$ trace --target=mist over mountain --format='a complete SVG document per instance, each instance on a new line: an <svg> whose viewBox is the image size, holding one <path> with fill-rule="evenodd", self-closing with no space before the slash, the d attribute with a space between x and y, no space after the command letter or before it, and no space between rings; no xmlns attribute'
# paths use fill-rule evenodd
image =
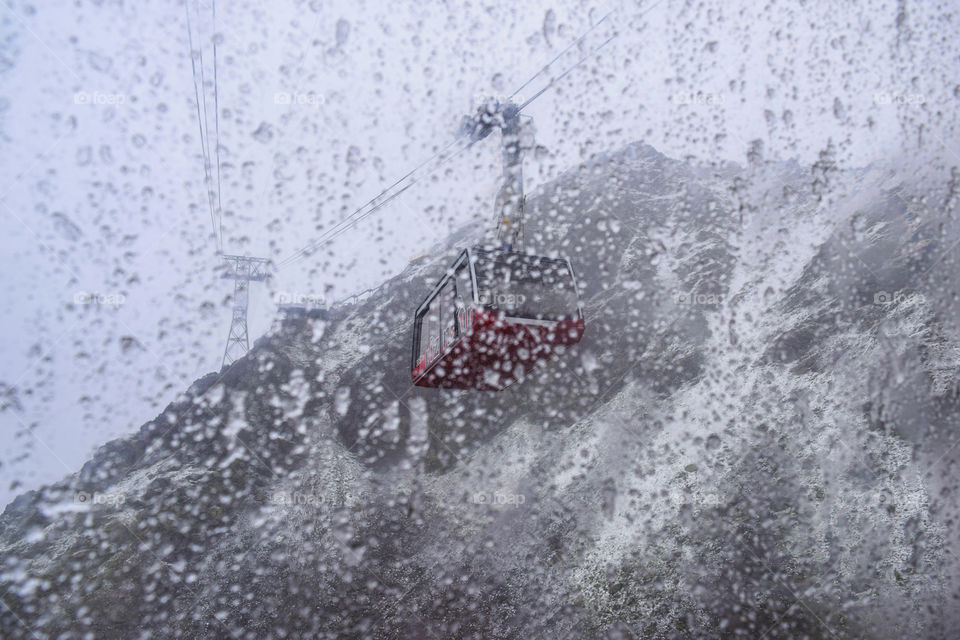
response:
<svg viewBox="0 0 960 640"><path fill-rule="evenodd" d="M135 434L107 443L76 475L15 499L0 517L0 628L4 637L191 638L948 638L957 625L957 482L958 367L957 234L958 181L933 162L894 158L887 166L840 170L827 147L814 166L766 162L758 152L747 166L705 167L663 155L647 144L635 143L576 167L528 197L528 249L569 256L578 276L586 320L584 339L500 393L423 389L410 384L411 314L464 246L488 239L473 226L354 303L285 318L236 364L199 379Z"/></svg>

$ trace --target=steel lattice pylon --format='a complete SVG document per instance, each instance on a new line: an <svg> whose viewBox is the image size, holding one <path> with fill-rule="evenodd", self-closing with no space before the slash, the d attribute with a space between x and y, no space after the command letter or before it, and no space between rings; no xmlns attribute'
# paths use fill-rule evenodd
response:
<svg viewBox="0 0 960 640"><path fill-rule="evenodd" d="M249 282L254 281L265 281L268 276L267 270L268 260L264 258L258 258L241 256L223 255L222 257L228 262L229 270L222 277L235 280L232 319L222 363L224 367L231 364L246 354L249 349L249 341L247 325L247 314L249 294Z"/></svg>

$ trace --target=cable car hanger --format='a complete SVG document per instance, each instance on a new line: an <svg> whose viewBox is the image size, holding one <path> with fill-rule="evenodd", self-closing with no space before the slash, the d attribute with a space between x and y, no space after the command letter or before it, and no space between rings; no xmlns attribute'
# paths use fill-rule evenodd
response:
<svg viewBox="0 0 960 640"><path fill-rule="evenodd" d="M412 384L424 387L499 391L524 378L529 370L580 341L586 329L581 301L571 261L524 253L524 198L522 164L523 156L521 110L590 56L591 52L521 105L511 101L492 100L479 107L475 115L464 119L460 131L474 144L496 129L500 130L503 183L495 198L497 248L473 247L464 250L414 313L411 365ZM615 37L611 35L594 53Z"/></svg>

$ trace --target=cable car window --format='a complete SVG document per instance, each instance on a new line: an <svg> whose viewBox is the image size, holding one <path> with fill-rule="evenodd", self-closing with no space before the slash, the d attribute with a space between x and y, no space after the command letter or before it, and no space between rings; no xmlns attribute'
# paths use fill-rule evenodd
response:
<svg viewBox="0 0 960 640"><path fill-rule="evenodd" d="M428 334L426 318L429 311L429 307L417 318L416 327L417 334L416 339L417 343L416 347L416 359L418 363L421 358L425 359L429 337L428 339Z"/></svg>
<svg viewBox="0 0 960 640"><path fill-rule="evenodd" d="M510 253L478 252L478 257L475 265L480 303L484 306L502 311L509 316L555 320L572 317L577 314L578 306L577 294L572 274L566 261Z"/></svg>
<svg viewBox="0 0 960 640"><path fill-rule="evenodd" d="M428 362L436 358L440 353L440 319L441 307L439 297L437 296L431 301L429 310L427 314L428 336L428 345L427 358Z"/></svg>
<svg viewBox="0 0 960 640"><path fill-rule="evenodd" d="M437 296L434 296L428 303L419 321L419 329L418 344L419 348L418 359L422 357L428 363L432 361L439 353L439 301Z"/></svg>
<svg viewBox="0 0 960 640"><path fill-rule="evenodd" d="M470 273L468 264L466 262L456 270L455 277L455 290L456 296L455 301L457 313L459 321L459 334L466 332L468 320L466 309L473 301Z"/></svg>
<svg viewBox="0 0 960 640"><path fill-rule="evenodd" d="M442 335L443 349L448 348L456 339L457 334L456 329L456 309L454 280L451 277L442 287L439 298L440 302L439 307L441 311Z"/></svg>

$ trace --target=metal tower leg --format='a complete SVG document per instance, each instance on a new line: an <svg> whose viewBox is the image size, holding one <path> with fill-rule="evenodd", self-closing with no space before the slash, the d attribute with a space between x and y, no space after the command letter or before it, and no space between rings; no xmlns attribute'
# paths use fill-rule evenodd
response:
<svg viewBox="0 0 960 640"><path fill-rule="evenodd" d="M235 279L232 320L227 340L222 363L222 367L226 367L244 356L249 351L249 340L247 324L247 314L249 298L249 282L254 281L263 281L268 277L266 270L268 259L226 255L222 257L229 262L229 271L222 277Z"/></svg>

